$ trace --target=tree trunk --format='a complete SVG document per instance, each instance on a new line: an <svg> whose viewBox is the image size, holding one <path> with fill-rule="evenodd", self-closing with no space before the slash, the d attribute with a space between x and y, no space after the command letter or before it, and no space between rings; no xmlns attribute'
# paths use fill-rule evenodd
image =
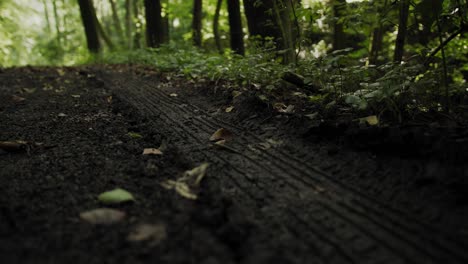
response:
<svg viewBox="0 0 468 264"><path fill-rule="evenodd" d="M86 36L88 50L93 53L99 53L101 47L99 41L96 23L94 6L93 5L92 0L78 0L82 20Z"/></svg>
<svg viewBox="0 0 468 264"><path fill-rule="evenodd" d="M125 0L125 32L127 44L127 47L130 49L134 48L133 47L132 30L133 32L133 16L134 14L132 9L133 7L133 0Z"/></svg>
<svg viewBox="0 0 468 264"><path fill-rule="evenodd" d="M158 47L163 43L164 39L163 25L161 13L161 4L160 0L144 0L145 9L146 25L147 46L152 48Z"/></svg>
<svg viewBox="0 0 468 264"><path fill-rule="evenodd" d="M333 32L332 49L335 50L340 50L346 48L345 39L344 26L342 22L338 20L343 17L345 13L346 5L346 0L332 0L333 13L334 17L333 24Z"/></svg>
<svg viewBox="0 0 468 264"><path fill-rule="evenodd" d="M223 1L224 0L217 0L217 3L214 16L213 23L213 32L216 45L217 48L220 54L223 54L223 50L220 37L219 30L219 23L220 13Z"/></svg>
<svg viewBox="0 0 468 264"><path fill-rule="evenodd" d="M45 16L46 22L46 29L49 34L51 31L51 26L49 13L47 5L47 1L45 0L43 0L43 4Z"/></svg>
<svg viewBox="0 0 468 264"><path fill-rule="evenodd" d="M373 30L371 48L368 61L370 65L377 65L378 61L378 57L382 49L383 37L383 26L379 24L379 27L378 27Z"/></svg>
<svg viewBox="0 0 468 264"><path fill-rule="evenodd" d="M61 35L60 24L60 20L59 16L58 11L56 0L53 0L52 2L53 6L53 10L55 23L57 37L57 41L59 45L61 45L62 33Z"/></svg>
<svg viewBox="0 0 468 264"><path fill-rule="evenodd" d="M124 41L124 34L122 28L120 19L118 13L116 5L115 0L109 0L109 2L111 6L112 12L112 16L115 28L119 37L120 37L121 41Z"/></svg>
<svg viewBox="0 0 468 264"><path fill-rule="evenodd" d="M277 23L281 31L281 41L282 41L281 45L283 56L283 63L287 64L291 63L295 63L296 59L295 52L295 46L292 25L291 17L292 13L292 6L290 0L275 0L274 3L275 11L277 19Z"/></svg>
<svg viewBox="0 0 468 264"><path fill-rule="evenodd" d="M141 47L142 31L143 20L142 22L140 18L140 13L141 9L139 4L141 3L140 0L133 0L133 8L134 16L133 16L136 21L137 25L131 20L133 27L135 31L133 38L133 48L138 49L142 48ZM131 33L130 35L130 39L129 40L131 46Z"/></svg>
<svg viewBox="0 0 468 264"><path fill-rule="evenodd" d="M407 25L409 13L409 10L410 0L400 0L400 4L399 21L398 31L395 45L394 60L394 62L400 63L401 62L403 58L404 48L407 32Z"/></svg>
<svg viewBox="0 0 468 264"><path fill-rule="evenodd" d="M228 10L230 30L230 38L231 48L236 54L243 55L245 54L245 51L243 37L244 37L242 25L239 0L228 0Z"/></svg>
<svg viewBox="0 0 468 264"><path fill-rule="evenodd" d="M202 0L194 0L193 9L192 31L192 36L193 42L195 46L200 47L202 46Z"/></svg>
<svg viewBox="0 0 468 264"><path fill-rule="evenodd" d="M169 43L170 41L170 15L168 11L169 7L169 0L163 0L163 8L164 6L163 13L165 14L163 17L163 34L164 38L163 39L163 43Z"/></svg>
<svg viewBox="0 0 468 264"><path fill-rule="evenodd" d="M94 12L94 17L97 29L99 36L106 44L109 48L109 49L113 50L115 46L114 45L112 41L108 35L105 31L103 27L97 17L95 13Z"/></svg>
<svg viewBox="0 0 468 264"><path fill-rule="evenodd" d="M259 36L263 42L267 37L272 37L276 41L281 38L281 33L274 14L274 0L268 1L244 0L243 3L248 25L249 35L251 37Z"/></svg>

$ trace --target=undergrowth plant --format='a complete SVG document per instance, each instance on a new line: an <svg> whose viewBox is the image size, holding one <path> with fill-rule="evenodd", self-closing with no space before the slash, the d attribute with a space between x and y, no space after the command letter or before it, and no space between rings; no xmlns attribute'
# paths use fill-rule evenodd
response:
<svg viewBox="0 0 468 264"><path fill-rule="evenodd" d="M304 85L312 85L318 88L315 93L309 92L309 98L311 102L327 105L343 104L352 107L354 111L383 116L395 121L401 122L406 118L412 118L415 112L442 111L443 98L444 94L441 88L441 80L439 70L427 70L419 63L406 63L402 64L388 63L378 66L365 64L348 55L350 50L340 50L318 58L310 58L301 60L297 65L283 65L271 49L255 49L245 56L240 56L230 53L220 55L216 53L206 53L190 46L182 46L174 44L169 44L156 49L139 50L127 52L110 53L104 57L104 61L110 63L138 63L152 66L163 72L170 72L193 80L226 81L236 86L259 88L265 92L273 92L284 85L282 78L286 72L293 72L304 78ZM467 83L451 83L450 88L450 95L455 96L466 92Z"/></svg>

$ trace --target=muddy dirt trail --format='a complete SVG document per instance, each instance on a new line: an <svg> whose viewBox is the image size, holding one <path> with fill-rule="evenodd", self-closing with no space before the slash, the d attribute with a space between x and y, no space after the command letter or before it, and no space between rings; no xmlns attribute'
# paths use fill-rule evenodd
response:
<svg viewBox="0 0 468 264"><path fill-rule="evenodd" d="M450 174L452 179L466 179L466 165L455 158L449 163L438 160L423 161L396 157L377 158L375 154L345 148L332 142L317 142L291 131L301 129L301 122L286 114L273 114L247 92L233 99L223 93L194 88L192 83L177 82L152 72L123 68L25 68L4 70L0 75L0 141L24 140L28 142L19 152L2 151L0 157L0 257L3 263L141 263L458 263L468 263L468 234L466 193L461 180L448 183L444 175ZM126 218L112 225L93 225L79 218L80 212L105 206L96 198L101 192L121 187L134 194L136 201L110 207L126 212ZM169 179L176 180L186 171L204 163L210 164L195 200L187 199L175 191L163 187L161 183ZM134 241L128 237L141 223L162 225L166 231L163 237ZM229 132L223 145L209 140L211 136L221 128ZM144 148L157 148L165 145L163 155L142 155ZM232 112L224 110L233 105Z"/></svg>

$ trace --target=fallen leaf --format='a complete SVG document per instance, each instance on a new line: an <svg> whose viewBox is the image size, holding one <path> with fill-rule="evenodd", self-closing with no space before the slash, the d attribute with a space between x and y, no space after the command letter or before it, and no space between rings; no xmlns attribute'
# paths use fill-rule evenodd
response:
<svg viewBox="0 0 468 264"><path fill-rule="evenodd" d="M190 188L187 183L178 181L168 180L162 183L161 182L161 186L169 190L173 189L180 195L185 198L193 200L197 199L197 194L193 192Z"/></svg>
<svg viewBox="0 0 468 264"><path fill-rule="evenodd" d="M216 131L215 132L209 139L209 140L213 142L222 140L229 141L231 138L232 140L233 135L230 131L224 128L221 128Z"/></svg>
<svg viewBox="0 0 468 264"><path fill-rule="evenodd" d="M258 95L258 97L261 101L266 102L268 102L268 97L264 95Z"/></svg>
<svg viewBox="0 0 468 264"><path fill-rule="evenodd" d="M186 182L192 187L199 187L199 185L201 181L206 175L206 171L209 166L209 163L202 163L202 164L196 167L191 170L185 171L184 174L180 180L181 181Z"/></svg>
<svg viewBox="0 0 468 264"><path fill-rule="evenodd" d="M275 103L273 106L273 108L277 110L278 112L283 113L293 113L295 108L294 105L289 105L287 106L283 103Z"/></svg>
<svg viewBox="0 0 468 264"><path fill-rule="evenodd" d="M235 98L241 95L243 93L239 91L233 91L232 93L232 97Z"/></svg>
<svg viewBox="0 0 468 264"><path fill-rule="evenodd" d="M103 203L106 204L117 204L126 202L133 201L135 200L134 196L129 192L123 189L119 188L113 190L102 193L98 196L98 200Z"/></svg>
<svg viewBox="0 0 468 264"><path fill-rule="evenodd" d="M140 134L135 132L129 132L126 134L132 138L136 139L140 139L144 137Z"/></svg>
<svg viewBox="0 0 468 264"><path fill-rule="evenodd" d="M112 209L108 208L99 208L80 213L80 218L83 220L92 224L108 225L113 224L119 222L125 218L126 214L126 213L119 210Z"/></svg>
<svg viewBox="0 0 468 264"><path fill-rule="evenodd" d="M360 118L359 121L361 124L366 123L371 126L375 126L379 124L379 120L377 116L375 115L371 115L373 116L363 117L365 118Z"/></svg>
<svg viewBox="0 0 468 264"><path fill-rule="evenodd" d="M43 90L45 91L49 91L54 89L52 85L48 83L46 83L45 85L44 83Z"/></svg>
<svg viewBox="0 0 468 264"><path fill-rule="evenodd" d="M218 141L217 141L213 144L218 145L224 145L226 142L227 141L223 139Z"/></svg>
<svg viewBox="0 0 468 264"><path fill-rule="evenodd" d="M172 93L168 96L173 97L178 97L178 94L174 93Z"/></svg>
<svg viewBox="0 0 468 264"><path fill-rule="evenodd" d="M59 76L64 76L65 75L65 71L64 70L59 68L58 70L57 68L57 74L58 72Z"/></svg>
<svg viewBox="0 0 468 264"><path fill-rule="evenodd" d="M12 98L13 101L17 103L21 102L26 100L27 99L16 95L13 95Z"/></svg>
<svg viewBox="0 0 468 264"><path fill-rule="evenodd" d="M8 152L16 152L23 151L27 150L28 144L27 142L17 140L19 141L0 141L0 149L5 151Z"/></svg>
<svg viewBox="0 0 468 264"><path fill-rule="evenodd" d="M184 172L183 176L176 180L177 181L172 180L168 180L161 183L161 186L169 190L173 189L180 195L185 198L194 200L197 199L196 189L198 189L202 180L206 175L206 171L209 165L208 163L204 163L199 166L185 172Z"/></svg>
<svg viewBox="0 0 468 264"><path fill-rule="evenodd" d="M306 115L305 116L312 120L316 119L317 116L318 118L319 113L318 112L314 112L314 113Z"/></svg>
<svg viewBox="0 0 468 264"><path fill-rule="evenodd" d="M233 112L232 111L234 108L234 106L229 106L231 107L227 107L225 110L226 114L227 113Z"/></svg>
<svg viewBox="0 0 468 264"><path fill-rule="evenodd" d="M140 224L136 226L132 230L127 237L127 240L132 242L149 241L152 246L155 246L161 243L167 236L166 227L162 224Z"/></svg>
<svg viewBox="0 0 468 264"><path fill-rule="evenodd" d="M30 94L34 93L37 89L38 88L22 88L22 92Z"/></svg>
<svg viewBox="0 0 468 264"><path fill-rule="evenodd" d="M146 148L144 149L142 154L145 155L162 155L163 153L160 149L154 148Z"/></svg>

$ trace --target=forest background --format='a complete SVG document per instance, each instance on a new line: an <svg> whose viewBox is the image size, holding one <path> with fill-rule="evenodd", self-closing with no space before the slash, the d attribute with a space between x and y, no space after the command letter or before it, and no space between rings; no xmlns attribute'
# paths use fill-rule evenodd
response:
<svg viewBox="0 0 468 264"><path fill-rule="evenodd" d="M267 92L273 92L290 87L298 87L306 91L296 95L331 109L337 104L344 104L357 111L368 111L401 122L422 113L445 113L466 111L468 68L468 40L467 36L468 0L330 0L326 1L308 0L273 0L269 1L247 0L168 0L154 1L132 0L35 0L0 0L0 63L3 67L25 65L72 65L94 63L134 63L151 65L161 71L168 72L193 80L218 82L222 81Z"/></svg>

